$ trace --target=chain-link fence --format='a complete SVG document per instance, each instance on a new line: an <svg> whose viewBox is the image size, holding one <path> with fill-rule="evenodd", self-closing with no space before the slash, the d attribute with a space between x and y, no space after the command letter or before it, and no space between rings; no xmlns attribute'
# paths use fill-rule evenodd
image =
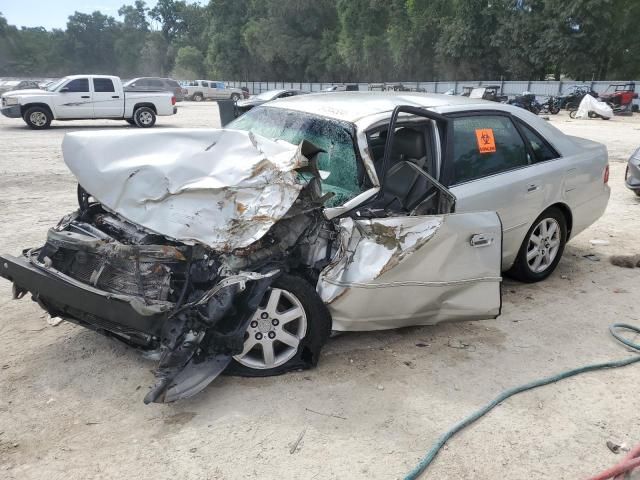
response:
<svg viewBox="0 0 640 480"><path fill-rule="evenodd" d="M359 91L382 90L398 90L421 91L431 93L441 93L450 92L454 94L461 94L464 87L471 87L495 85L499 86L503 95L508 95L512 96L519 95L526 91L541 96L556 96L566 94L573 85L586 85L599 93L603 93L612 84L628 83L631 81L599 81L589 82L567 81L512 81L488 80L486 81L425 82L362 83L348 85L357 85ZM251 94L258 94L265 91L277 89L294 89L312 92L318 92L329 89L331 87L345 85L340 83L315 83L295 82L227 81L227 85L238 88L246 87ZM634 82L640 85L640 81Z"/></svg>

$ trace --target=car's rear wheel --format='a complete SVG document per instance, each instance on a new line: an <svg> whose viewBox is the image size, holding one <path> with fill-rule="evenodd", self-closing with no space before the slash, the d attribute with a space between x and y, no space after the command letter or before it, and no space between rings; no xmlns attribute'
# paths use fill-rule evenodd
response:
<svg viewBox="0 0 640 480"><path fill-rule="evenodd" d="M140 107L135 110L133 119L136 125L141 128L149 128L154 126L156 121L156 116L154 111L149 107Z"/></svg>
<svg viewBox="0 0 640 480"><path fill-rule="evenodd" d="M235 93L231 95L231 101L232 99L235 103L236 102L241 98L239 94Z"/></svg>
<svg viewBox="0 0 640 480"><path fill-rule="evenodd" d="M320 351L329 336L331 327L330 314L313 287L305 280L296 276L284 274L277 279L266 293L251 320L245 333L244 350L239 354L233 357L234 361L228 369L228 373L249 376L267 376L280 374L291 370L309 368L317 364Z"/></svg>
<svg viewBox="0 0 640 480"><path fill-rule="evenodd" d="M508 273L515 278L524 282L530 283L544 280L554 271L562 256L567 239L567 226L566 219L562 211L552 206L537 218L525 237L513 266Z"/></svg>
<svg viewBox="0 0 640 480"><path fill-rule="evenodd" d="M45 108L41 107L30 107L24 114L23 118L25 122L30 128L35 129L44 129L49 128L52 120L52 116L49 110Z"/></svg>

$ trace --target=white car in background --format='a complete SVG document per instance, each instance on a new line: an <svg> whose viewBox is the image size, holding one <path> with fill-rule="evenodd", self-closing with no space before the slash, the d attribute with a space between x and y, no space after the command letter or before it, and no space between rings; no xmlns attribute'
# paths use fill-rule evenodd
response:
<svg viewBox="0 0 640 480"><path fill-rule="evenodd" d="M216 100L230 99L236 101L237 101L243 98L243 90L226 86L224 82L205 80L197 80L193 81L184 81L180 82L183 88L187 90L186 98L193 101L199 102L207 99Z"/></svg>
<svg viewBox="0 0 640 480"><path fill-rule="evenodd" d="M167 92L150 93L124 92L120 77L97 75L75 75L62 78L43 89L37 89L14 91L3 94L1 98L0 112L5 116L11 118L22 118L29 127L36 130L49 128L52 120L110 119L123 120L142 128L154 127L157 116L167 116L177 113L176 100L175 96Z"/></svg>

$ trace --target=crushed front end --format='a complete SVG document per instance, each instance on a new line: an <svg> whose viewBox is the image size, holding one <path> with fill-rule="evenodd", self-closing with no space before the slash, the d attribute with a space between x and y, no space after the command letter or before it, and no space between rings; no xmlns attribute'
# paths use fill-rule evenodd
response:
<svg viewBox="0 0 640 480"><path fill-rule="evenodd" d="M52 316L59 317L92 329L149 352L159 359L155 383L145 397L145 402L169 402L195 395L226 369L234 357L243 351L247 328L270 286L283 274L293 270L313 276L318 269L309 268L310 260L325 265L325 258L313 260L313 249L328 225L321 213L323 200L313 174L314 168L305 155L297 155L306 160L292 165L294 169L310 172L309 180L296 185L296 194L279 217L256 220L256 227L266 231L258 235L246 225L232 232L224 239L219 232L218 243L176 237L176 229L169 237L132 221L79 188L79 210L63 218L56 227L49 230L44 246L24 251L20 257L0 255L0 276L13 282L15 299L27 294ZM264 181L273 180L273 174L284 170L262 162L246 179L247 187L209 189L213 195L224 195L236 208L239 216L249 208L230 193L230 189L244 201L250 200L250 193ZM317 360L317 352L291 365L298 369L313 366ZM307 144L296 148L311 157L317 152ZM189 189L183 187L172 196L188 195ZM135 209L122 207L121 212L135 216ZM230 223L243 224L236 218L220 218ZM190 216L185 212L184 223L188 225ZM198 185L197 194L202 195L202 187ZM255 149L262 153L263 149L256 144ZM175 202L168 208L175 209Z"/></svg>

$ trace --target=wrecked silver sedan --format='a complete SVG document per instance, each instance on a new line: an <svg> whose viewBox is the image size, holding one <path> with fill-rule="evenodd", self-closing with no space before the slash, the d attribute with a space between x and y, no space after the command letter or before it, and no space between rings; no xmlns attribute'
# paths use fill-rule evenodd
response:
<svg viewBox="0 0 640 480"><path fill-rule="evenodd" d="M403 104L404 96L377 103L364 131L328 102L323 112L312 113L293 108L257 107L223 130L170 130L142 132L78 132L67 134L63 144L64 160L78 180L78 209L49 231L45 246L24 251L22 257L0 256L0 275L13 282L16 299L28 293L50 314L83 325L160 356L156 382L145 397L145 402L170 402L196 394L222 372L251 376L271 375L315 366L331 330L369 330L433 324L443 320L470 320L496 317L500 312L503 225L496 211L455 213L456 197L438 181L452 147L450 119L431 110ZM442 102L441 97L420 96L424 100Z"/></svg>

